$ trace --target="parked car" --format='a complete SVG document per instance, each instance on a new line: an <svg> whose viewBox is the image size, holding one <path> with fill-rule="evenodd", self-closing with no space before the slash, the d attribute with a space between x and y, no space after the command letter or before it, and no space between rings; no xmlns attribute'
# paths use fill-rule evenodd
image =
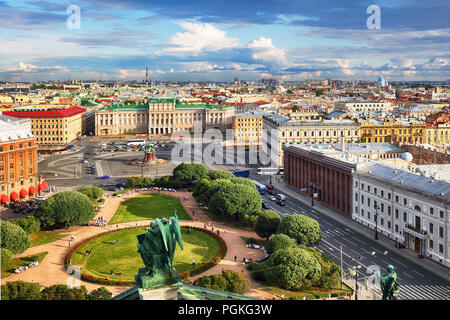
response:
<svg viewBox="0 0 450 320"><path fill-rule="evenodd" d="M285 201L283 200L278 200L277 199L276 204L280 206L285 206Z"/></svg>
<svg viewBox="0 0 450 320"><path fill-rule="evenodd" d="M276 199L284 201L288 198L284 195L282 194L277 194L276 197Z"/></svg>
<svg viewBox="0 0 450 320"><path fill-rule="evenodd" d="M99 179L110 179L110 176L106 175L102 176L100 176Z"/></svg>
<svg viewBox="0 0 450 320"><path fill-rule="evenodd" d="M277 198L273 195L268 195L267 198L272 201L275 201L276 199Z"/></svg>
<svg viewBox="0 0 450 320"><path fill-rule="evenodd" d="M268 203L264 201L262 203L262 208L265 209L270 209L270 207Z"/></svg>
<svg viewBox="0 0 450 320"><path fill-rule="evenodd" d="M46 197L44 196L37 196L36 199L38 200L45 201L46 199Z"/></svg>

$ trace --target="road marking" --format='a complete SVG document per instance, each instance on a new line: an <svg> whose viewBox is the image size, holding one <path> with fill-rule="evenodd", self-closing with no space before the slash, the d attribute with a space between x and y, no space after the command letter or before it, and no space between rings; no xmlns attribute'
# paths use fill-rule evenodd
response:
<svg viewBox="0 0 450 320"><path fill-rule="evenodd" d="M353 239L365 245L368 245L366 243L353 236L352 237Z"/></svg>
<svg viewBox="0 0 450 320"><path fill-rule="evenodd" d="M412 271L421 276L424 277L424 275L414 270L412 270Z"/></svg>
<svg viewBox="0 0 450 320"><path fill-rule="evenodd" d="M401 265L406 268L407 268L407 266L400 262L396 259L394 258L390 258L393 260L397 263Z"/></svg>
<svg viewBox="0 0 450 320"><path fill-rule="evenodd" d="M410 278L412 279L413 277L408 274L409 273L403 272L403 274L404 274Z"/></svg>

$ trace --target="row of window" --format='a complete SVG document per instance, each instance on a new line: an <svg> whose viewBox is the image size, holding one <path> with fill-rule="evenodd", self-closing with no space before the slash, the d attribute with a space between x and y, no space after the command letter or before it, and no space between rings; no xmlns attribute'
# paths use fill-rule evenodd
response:
<svg viewBox="0 0 450 320"><path fill-rule="evenodd" d="M307 136L308 135L313 136L315 135L315 131L313 130L302 130L303 132L303 136ZM282 131L282 137L286 137L286 131ZM328 131L325 132L327 137L330 136L330 131L326 130ZM333 136L337 136L337 130L333 131ZM319 131L318 132L318 136L322 136L322 132L323 130ZM289 136L291 137L293 136L293 132L291 131L289 131ZM348 130L347 135L348 136L352 135L351 134L351 130ZM300 135L300 131L296 131L297 134L296 135L298 138ZM355 131L355 135L358 135L358 131L356 129ZM341 135L341 137L344 133L344 131L340 131Z"/></svg>

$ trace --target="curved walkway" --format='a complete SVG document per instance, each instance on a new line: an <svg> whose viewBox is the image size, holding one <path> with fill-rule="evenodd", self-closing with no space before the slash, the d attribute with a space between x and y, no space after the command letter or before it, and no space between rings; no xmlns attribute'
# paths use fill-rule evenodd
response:
<svg viewBox="0 0 450 320"><path fill-rule="evenodd" d="M201 276L221 273L222 269L243 272L245 277L251 280L251 284L245 295L270 299L279 299L266 290L260 285L252 280L242 262L243 257L255 260L263 256L260 250L247 248L240 236L259 238L255 232L224 226L211 220L202 210L189 192L161 192L171 196L178 197L188 214L192 217L194 221L183 220L179 222L183 226L195 226L203 228L205 223L210 230L214 225L214 231L218 229L228 248L226 256L221 260L219 264L197 276L191 277L192 281ZM25 271L19 274L13 274L2 280L2 283L20 280L31 282L38 282L44 286L50 286L54 284L69 284L73 283L63 264L64 259L70 249L68 245L70 235L50 243L30 248L19 256L26 256L45 251L49 252L39 266ZM73 245L87 238L98 235L111 230L132 226L149 226L150 220L123 223L116 225L108 225L104 228L95 226L76 228L72 233L75 237ZM120 203L139 194L149 193L145 192L136 192L119 198L109 197L105 199L105 205L97 215L97 217L102 216L108 223L114 215ZM106 286L114 296L128 289L128 287ZM96 284L80 281L86 287L90 291L102 286ZM237 262L233 260L237 255ZM186 195L188 200L183 200Z"/></svg>

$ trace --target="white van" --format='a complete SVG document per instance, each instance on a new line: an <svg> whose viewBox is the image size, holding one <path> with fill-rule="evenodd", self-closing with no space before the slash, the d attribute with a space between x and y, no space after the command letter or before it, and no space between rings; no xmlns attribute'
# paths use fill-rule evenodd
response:
<svg viewBox="0 0 450 320"><path fill-rule="evenodd" d="M284 195L282 194L277 194L276 197L276 199L283 201L284 201L288 198Z"/></svg>

